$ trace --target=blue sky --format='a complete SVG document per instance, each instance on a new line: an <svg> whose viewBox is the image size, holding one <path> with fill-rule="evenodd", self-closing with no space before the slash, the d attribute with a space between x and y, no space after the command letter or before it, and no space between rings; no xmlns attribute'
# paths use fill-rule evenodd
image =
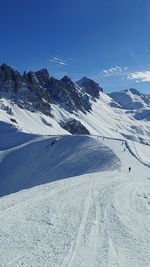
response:
<svg viewBox="0 0 150 267"><path fill-rule="evenodd" d="M150 36L149 32L150 26L150 0L54 0L46 0L40 1L28 0L24 1L20 0L14 0L12 1L1 1L1 26L0 59L1 63L5 62L20 71L29 70L36 70L42 68L47 68L50 74L59 78L66 74L76 80L83 76L87 76L98 81L105 91L113 91L133 87L150 94Z"/></svg>

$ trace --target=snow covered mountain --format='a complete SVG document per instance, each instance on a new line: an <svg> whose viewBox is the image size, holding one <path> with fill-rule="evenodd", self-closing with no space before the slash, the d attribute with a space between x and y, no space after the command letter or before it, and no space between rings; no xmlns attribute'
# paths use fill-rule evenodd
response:
<svg viewBox="0 0 150 267"><path fill-rule="evenodd" d="M0 67L0 266L18 267L22 266L29 267L100 267L133 267L150 266L150 256L149 252L150 242L149 228L150 222L150 134L149 97L133 89L106 95L98 84L86 77L75 83L67 75L60 80L51 77L46 69L35 72L21 74L3 63Z"/></svg>
<svg viewBox="0 0 150 267"><path fill-rule="evenodd" d="M150 127L148 122L150 118L149 114L150 110L150 96L139 93L136 89L132 89L121 92L112 93L108 95L104 93L101 87L93 81L85 77L76 83L66 76L59 80L49 76L49 72L45 69L35 72L29 72L22 75L5 64L1 64L0 69L0 120L4 122L12 125L20 131L37 134L64 134L73 133L79 134L83 133L98 134L104 136L119 138L125 138L146 143L150 143Z"/></svg>
<svg viewBox="0 0 150 267"><path fill-rule="evenodd" d="M146 120L150 120L150 95L145 95L139 92L135 89L132 89L131 87L131 89L118 92L114 92L109 94L109 95L113 100L111 104L112 107L116 107L124 109L129 110L129 113L133 115L137 120L141 120L145 119Z"/></svg>

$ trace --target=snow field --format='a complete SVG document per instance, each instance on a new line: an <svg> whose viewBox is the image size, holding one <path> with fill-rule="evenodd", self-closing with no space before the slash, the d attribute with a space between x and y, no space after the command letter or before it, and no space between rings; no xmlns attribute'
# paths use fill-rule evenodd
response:
<svg viewBox="0 0 150 267"><path fill-rule="evenodd" d="M127 267L131 266L136 267L144 266L149 267L150 259L149 249L150 245L150 233L149 229L150 221L150 183L149 168L145 166L130 153L128 149L124 151L125 145L122 141L99 137L73 136L56 137L51 137L28 144L28 142L23 146L7 151L1 164L12 162L12 158L20 159L20 163L26 160L20 156L33 151L32 162L33 164L33 157L36 161L37 173L30 174L33 183L28 185L28 189L2 197L0 201L0 258L1 266L52 266L75 267L79 266L83 267L88 266L93 267L97 266L112 267L116 266ZM40 179L47 178L41 181L39 186L36 176L43 165L39 165L42 158L49 159L46 163L47 167L51 167L51 156L55 154L58 164L54 169L56 174L55 181L49 183L52 173L48 168L45 175L45 166L43 169L43 176L39 175ZM29 176L24 174L27 164L23 170L19 163L18 174L22 182ZM3 168L5 180L12 177L12 185L15 185L14 180L16 173L11 172L11 177ZM103 155L107 155L104 161L106 165L92 165L100 159L99 164L102 162ZM128 166L131 166L131 173L128 172ZM51 142L57 139L57 142L51 145ZM84 164L84 169L82 174L83 162ZM69 148L72 148L71 154ZM25 182L29 182L28 178ZM48 149L45 147L49 145Z"/></svg>

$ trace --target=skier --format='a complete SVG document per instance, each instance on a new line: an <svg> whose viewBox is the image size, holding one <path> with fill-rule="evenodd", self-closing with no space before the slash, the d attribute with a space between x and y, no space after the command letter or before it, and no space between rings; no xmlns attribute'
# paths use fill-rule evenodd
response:
<svg viewBox="0 0 150 267"><path fill-rule="evenodd" d="M131 171L131 167L129 167L129 173Z"/></svg>

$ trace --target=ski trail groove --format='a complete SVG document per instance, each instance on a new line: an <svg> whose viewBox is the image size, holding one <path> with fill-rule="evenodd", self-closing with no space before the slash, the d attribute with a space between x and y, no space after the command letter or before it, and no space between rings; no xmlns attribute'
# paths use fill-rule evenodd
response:
<svg viewBox="0 0 150 267"><path fill-rule="evenodd" d="M81 243L84 238L85 229L88 215L91 202L93 188L94 186L94 181L93 178L90 184L90 187L88 195L86 198L85 202L84 211L83 218L82 216L81 222L79 228L78 234L69 254L65 260L62 265L62 267L69 267L73 266L74 261L79 250L80 246Z"/></svg>

